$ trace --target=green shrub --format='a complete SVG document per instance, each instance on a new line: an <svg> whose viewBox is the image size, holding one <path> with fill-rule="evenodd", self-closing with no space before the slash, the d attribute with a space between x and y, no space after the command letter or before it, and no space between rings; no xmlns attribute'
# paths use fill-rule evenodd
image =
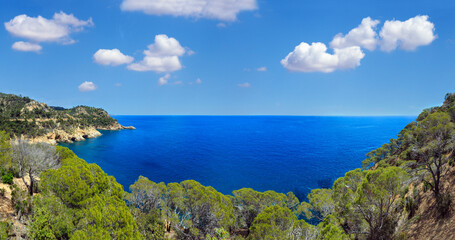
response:
<svg viewBox="0 0 455 240"><path fill-rule="evenodd" d="M12 185L12 191L11 196L12 196L11 200L16 213L17 214L22 215L20 214L28 215L32 210L32 201L27 191L24 191L20 189L17 185ZM20 215L19 218L21 217Z"/></svg>
<svg viewBox="0 0 455 240"><path fill-rule="evenodd" d="M406 186L402 193L401 194L402 199L408 192L409 190L409 186Z"/></svg>
<svg viewBox="0 0 455 240"><path fill-rule="evenodd" d="M46 212L42 209L38 208L35 212L30 226L28 236L29 234L30 239L44 239L48 240L57 239L54 234L50 219L51 219L51 216Z"/></svg>
<svg viewBox="0 0 455 240"><path fill-rule="evenodd" d="M75 157L71 158L62 159L62 165L59 169L55 169L48 170L41 175L40 186L41 194L34 198L34 221L38 221L35 226L35 234L41 234L59 239L140 239L140 234L137 225L122 198L124 193L123 188L120 184L116 182L115 178L104 173L98 165L94 164L89 164L83 160ZM73 154L67 154L68 157Z"/></svg>
<svg viewBox="0 0 455 240"><path fill-rule="evenodd" d="M418 200L408 196L405 200L405 208L408 213L408 219L410 219L414 216L416 211L418 208L419 201Z"/></svg>
<svg viewBox="0 0 455 240"><path fill-rule="evenodd" d="M397 240L405 240L409 239L408 235L406 233L402 232L401 232L397 234L395 238Z"/></svg>
<svg viewBox="0 0 455 240"><path fill-rule="evenodd" d="M2 182L6 184L12 184L13 182L13 174L10 172L6 173L8 174L2 175L1 179L2 177Z"/></svg>
<svg viewBox="0 0 455 240"><path fill-rule="evenodd" d="M449 166L453 167L455 164L455 163L453 159L449 159L448 164Z"/></svg>
<svg viewBox="0 0 455 240"><path fill-rule="evenodd" d="M429 183L428 182L424 182L423 189L424 192L427 192L431 187Z"/></svg>
<svg viewBox="0 0 455 240"><path fill-rule="evenodd" d="M9 221L0 221L0 240L4 240L11 239L11 237L13 230L13 224Z"/></svg>
<svg viewBox="0 0 455 240"><path fill-rule="evenodd" d="M441 217L446 217L450 213L452 201L450 193L441 193L438 199L437 200L437 208L439 213Z"/></svg>

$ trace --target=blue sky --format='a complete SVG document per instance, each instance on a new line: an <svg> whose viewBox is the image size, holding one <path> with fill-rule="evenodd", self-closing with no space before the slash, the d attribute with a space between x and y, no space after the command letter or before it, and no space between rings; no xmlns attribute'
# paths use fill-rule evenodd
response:
<svg viewBox="0 0 455 240"><path fill-rule="evenodd" d="M54 105L69 107L80 105L102 107L112 114L183 115L416 115L424 108L441 104L445 93L455 91L455 14L455 4L451 1L328 1L216 0L216 5L197 6L194 0L185 0L185 5L172 5L176 0L150 0L141 5L138 0L58 1L4 1L0 10L1 25L0 31L0 92L20 94ZM359 34L348 34L368 16L371 20ZM331 41L340 33L338 44Z"/></svg>

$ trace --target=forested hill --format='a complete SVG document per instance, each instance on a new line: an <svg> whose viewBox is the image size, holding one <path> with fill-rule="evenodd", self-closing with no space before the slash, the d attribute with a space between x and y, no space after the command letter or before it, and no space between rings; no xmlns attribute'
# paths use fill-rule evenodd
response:
<svg viewBox="0 0 455 240"><path fill-rule="evenodd" d="M121 125L103 109L85 106L79 106L68 109L60 107L53 107L26 97L9 94L0 93L0 129L8 133L12 136L33 139L37 141L43 141L51 143L62 142L80 141L86 138L95 137L101 135L97 130L117 130L126 128Z"/></svg>

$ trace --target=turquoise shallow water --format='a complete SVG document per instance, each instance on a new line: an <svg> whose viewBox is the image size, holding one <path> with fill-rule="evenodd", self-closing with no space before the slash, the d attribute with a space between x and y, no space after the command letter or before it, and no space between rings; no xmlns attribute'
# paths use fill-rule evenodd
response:
<svg viewBox="0 0 455 240"><path fill-rule="evenodd" d="M272 190L283 192L293 191L302 200L311 189L321 187L330 187L335 179L344 175L347 171L360 167L366 153L380 146L396 136L402 128L416 117L308 117L286 116L115 116L123 126L135 126L137 130L103 131L101 137L71 144L61 144L70 148L80 157L91 163L96 163L107 173L116 177L117 181L124 185L126 190L141 174L156 182L178 182L189 179L193 179L210 186L225 194L229 194L234 190L244 187L250 187L259 191Z"/></svg>

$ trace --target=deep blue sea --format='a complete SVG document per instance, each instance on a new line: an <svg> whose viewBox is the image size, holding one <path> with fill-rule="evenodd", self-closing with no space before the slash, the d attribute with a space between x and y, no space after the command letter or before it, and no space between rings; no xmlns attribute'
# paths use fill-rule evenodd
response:
<svg viewBox="0 0 455 240"><path fill-rule="evenodd" d="M113 176L127 189L141 174L156 182L178 182L189 179L193 179L207 186L211 186L225 194L230 194L234 190L247 187L260 191L273 190L285 193L292 190L300 199L304 199L311 189L321 187L331 187L333 181L342 176L348 171L360 167L366 153L379 147L397 135L402 128L416 117L324 117L290 116L114 116L124 126L135 126L137 130L103 131L101 137L71 144L60 144L70 148L80 157L91 163L96 163L107 173Z"/></svg>

